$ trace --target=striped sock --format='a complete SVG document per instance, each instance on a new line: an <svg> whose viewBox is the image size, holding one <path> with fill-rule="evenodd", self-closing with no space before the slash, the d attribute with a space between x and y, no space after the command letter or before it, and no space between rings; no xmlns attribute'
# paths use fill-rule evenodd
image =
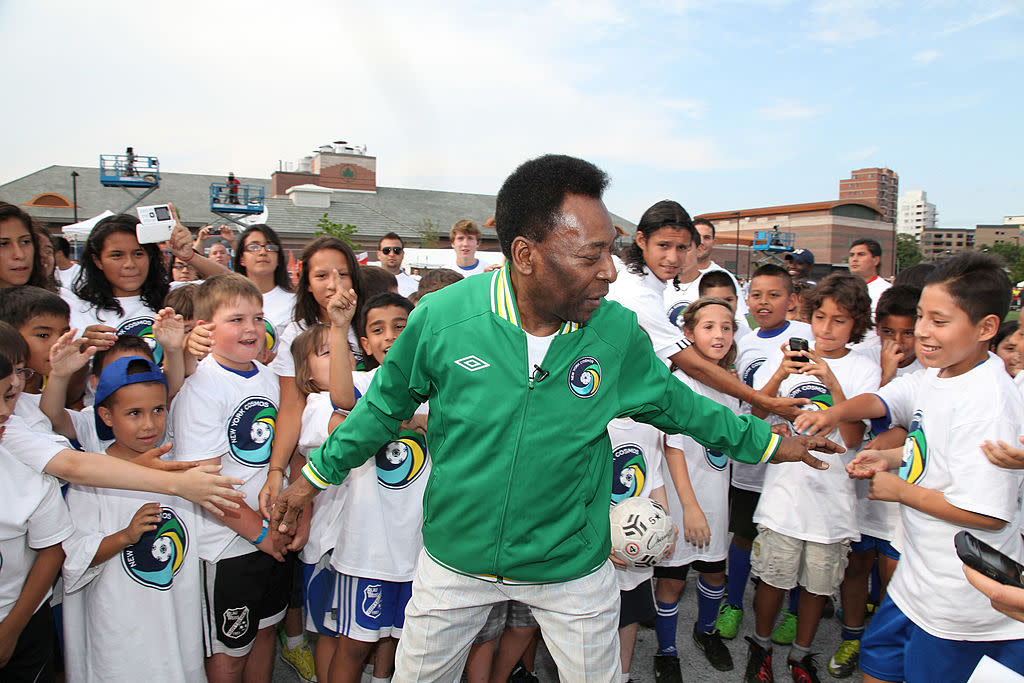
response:
<svg viewBox="0 0 1024 683"><path fill-rule="evenodd" d="M657 613L655 623L655 627L658 643L658 649L657 654L665 654L677 657L676 640L678 609L678 601L667 603L656 601Z"/></svg>
<svg viewBox="0 0 1024 683"><path fill-rule="evenodd" d="M859 640L863 637L866 627L863 625L859 627L850 627L844 624L843 624L841 629L842 633L842 640Z"/></svg>
<svg viewBox="0 0 1024 683"><path fill-rule="evenodd" d="M700 633L709 633L714 630L720 606L725 594L725 585L712 586L705 582L704 577L700 576L697 582L698 604L697 629Z"/></svg>

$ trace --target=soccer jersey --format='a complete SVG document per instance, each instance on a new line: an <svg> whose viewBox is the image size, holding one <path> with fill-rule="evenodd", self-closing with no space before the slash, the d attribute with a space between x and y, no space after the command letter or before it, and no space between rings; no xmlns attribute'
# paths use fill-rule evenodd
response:
<svg viewBox="0 0 1024 683"><path fill-rule="evenodd" d="M712 562L723 560L727 557L729 539L728 520L729 458L723 453L707 448L688 436L679 434L667 437L667 446L681 450L684 454L691 485L710 529L710 544L702 547L687 543L682 533L685 521L683 510L671 472L666 468L666 491L671 515L679 527L681 532L673 555L661 564L671 566L683 566L699 560ZM672 373L693 391L731 409L734 413L739 414L739 401L733 397L711 388L677 370Z"/></svg>
<svg viewBox="0 0 1024 683"><path fill-rule="evenodd" d="M814 469L801 462L775 464L767 468L761 497L754 515L754 522L765 526L781 534L802 540L825 544L860 539L856 515L856 494L854 482L844 468L853 458L857 449L849 448L842 454L830 454L814 451L814 455L828 463L829 469L822 471ZM868 357L853 350L841 358L825 360L848 398L877 390L880 379L880 368ZM833 400L829 391L816 376L793 373L780 384L779 396L810 399L811 403L803 408L809 410L821 410L833 406ZM764 386L781 363L783 356L780 350L762 365L755 375L754 386L759 388ZM843 444L838 426L826 437L832 442Z"/></svg>
<svg viewBox="0 0 1024 683"><path fill-rule="evenodd" d="M630 497L650 497L650 492L664 485L661 468L664 457L664 434L652 426L627 419L615 419L608 423L608 432L612 448L612 488L611 507ZM653 577L653 567L616 567L616 575L619 591L632 590L645 581Z"/></svg>
<svg viewBox="0 0 1024 683"><path fill-rule="evenodd" d="M116 335L134 335L142 338L153 348L154 360L158 365L162 363L163 350L154 337L153 332L153 319L156 311L145 304L140 296L116 297L124 312L121 316L115 311L97 309L94 305L76 297L69 303L71 307L70 326L78 330L80 336L88 326L103 325L113 327Z"/></svg>
<svg viewBox="0 0 1024 683"><path fill-rule="evenodd" d="M949 503L962 509L1009 522L999 531L969 529L980 540L1020 562L1024 551L1016 519L1019 509L1018 497L1023 471L1002 469L990 463L978 446L985 440L1015 443L1024 419L1024 400L1005 371L1003 361L990 352L988 360L960 376L941 378L936 368L894 379L877 392L898 424L910 424L899 475L910 483L941 492ZM903 530L902 557L887 592L895 603L915 624L934 636L954 640L991 641L1024 638L1024 625L992 609L988 598L968 584L954 548L953 536L963 528L904 505L900 507Z"/></svg>
<svg viewBox="0 0 1024 683"><path fill-rule="evenodd" d="M306 564L315 565L323 555L333 549L338 529L342 492L348 485L346 480L341 486L331 487L314 498L308 541L300 552L300 560ZM297 447L300 454L307 458L310 452L323 444L329 433L329 422L336 411L331 401L328 391L308 395L302 415L300 436Z"/></svg>
<svg viewBox="0 0 1024 683"><path fill-rule="evenodd" d="M72 486L66 499L75 521L75 532L64 544L64 653L69 681L123 681L127 680L180 681L205 680L201 606L200 565L196 545L198 541L198 515L195 505L179 498L150 493ZM161 504L161 519L156 529L144 533L138 542L128 546L100 565L90 566L103 538L128 527L139 508L152 501Z"/></svg>
<svg viewBox="0 0 1024 683"><path fill-rule="evenodd" d="M269 350L275 350L278 346L281 335L286 327L293 321L295 301L295 294L287 291L276 285L274 288L263 294L263 312L268 335L267 344Z"/></svg>
<svg viewBox="0 0 1024 683"><path fill-rule="evenodd" d="M431 464L425 436L411 430L401 430L394 439L380 446L373 457L351 471L346 479L348 486L341 493L341 513L336 529L337 533L331 564L336 571L347 575L398 582L412 581L417 558L422 548L423 500L424 491L431 472ZM365 394L375 374L376 370L368 372L353 372L353 381L357 397ZM428 406L424 403L416 410L416 414L427 414Z"/></svg>
<svg viewBox="0 0 1024 683"><path fill-rule="evenodd" d="M688 342L679 328L671 322L665 312L664 303L666 284L649 271L645 266L640 274L633 273L624 267L619 271L616 279L609 287L608 300L616 301L636 314L639 325L650 338L656 355L669 365L669 357L688 346Z"/></svg>
<svg viewBox="0 0 1024 683"><path fill-rule="evenodd" d="M221 458L221 475L241 479L245 483L238 489L246 493L245 502L251 506L257 505L258 495L266 480L275 428L279 396L279 384L276 376L260 363L254 363L254 370L244 374L221 366L212 354L197 364L196 372L188 378L174 400L171 418L175 440L173 459L179 461L196 461ZM211 562L253 552L248 539L242 539L245 543L232 543L241 537L209 513L205 513L198 550L200 558Z"/></svg>
<svg viewBox="0 0 1024 683"><path fill-rule="evenodd" d="M17 602L29 573L36 559L38 550L61 543L71 534L73 528L71 519L55 478L37 473L17 459L7 450L7 438L5 433L0 450L0 497L4 504L0 505L0 622L7 617ZM32 611L46 602L51 595L48 590L46 596Z"/></svg>
<svg viewBox="0 0 1024 683"><path fill-rule="evenodd" d="M773 330L764 330L758 329L736 341L737 351L735 366L739 379L752 388L754 375L768 357L778 352L781 345L788 342L789 338L797 337L813 341L812 331L809 324L798 321L787 321L781 326ZM754 465L737 462L732 463L731 480L733 486L740 489L759 493L762 489L766 467L761 464ZM743 404L742 408L743 412L749 412L749 405Z"/></svg>

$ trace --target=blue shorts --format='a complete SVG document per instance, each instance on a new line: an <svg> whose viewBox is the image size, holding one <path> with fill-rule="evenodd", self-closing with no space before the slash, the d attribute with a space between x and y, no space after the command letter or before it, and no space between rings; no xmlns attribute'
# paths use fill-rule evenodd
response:
<svg viewBox="0 0 1024 683"><path fill-rule="evenodd" d="M301 563L303 581L302 588L305 617L305 629L321 635L335 637L339 635L327 624L332 607L332 600L336 574L330 565L331 553L327 552L315 565Z"/></svg>
<svg viewBox="0 0 1024 683"><path fill-rule="evenodd" d="M944 639L931 635L914 623L886 596L871 621L861 642L859 664L862 671L883 681L915 683L937 681L953 683L967 681L985 654L1016 672L1024 672L1024 640L990 641L961 641Z"/></svg>
<svg viewBox="0 0 1024 683"><path fill-rule="evenodd" d="M877 550L878 554L898 561L900 558L900 553L894 549L890 542L886 540L862 533L860 541L851 543L851 551L856 553Z"/></svg>
<svg viewBox="0 0 1024 683"><path fill-rule="evenodd" d="M404 612L411 596L412 582L396 582L352 576L335 572L335 580L330 614L325 624L338 634L363 642L375 642L387 637L400 638L404 622Z"/></svg>

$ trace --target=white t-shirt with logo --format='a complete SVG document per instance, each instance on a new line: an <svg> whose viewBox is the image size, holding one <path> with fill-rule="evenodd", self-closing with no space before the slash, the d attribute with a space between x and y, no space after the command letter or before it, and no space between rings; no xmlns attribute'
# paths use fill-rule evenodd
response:
<svg viewBox="0 0 1024 683"><path fill-rule="evenodd" d="M781 534L802 540L825 544L860 539L856 515L856 494L854 482L844 469L859 449L848 448L844 454L830 454L814 451L814 455L828 463L829 469L822 471L814 469L801 462L773 464L767 467L762 494L752 520ZM851 350L842 358L825 360L848 398L876 391L880 381L880 368L869 357ZM782 381L778 395L793 398L809 398L812 402L803 408L809 410L822 410L832 405L832 396L822 382L812 375L794 374ZM754 384L757 388L763 387L781 364L783 355L780 350L762 365L755 375ZM838 427L826 436L832 442L843 444Z"/></svg>
<svg viewBox="0 0 1024 683"><path fill-rule="evenodd" d="M63 437L52 432L44 432L33 430L23 418L16 414L11 414L3 425L5 429L2 438L2 445L11 455L37 473L42 474L51 459L61 451L71 449L70 443Z"/></svg>
<svg viewBox="0 0 1024 683"><path fill-rule="evenodd" d="M267 333L270 337L268 341L268 348L273 351L277 348L281 336L286 327L293 321L296 295L277 286L275 287L262 295L264 320L267 325Z"/></svg>
<svg viewBox="0 0 1024 683"><path fill-rule="evenodd" d="M612 419L607 428L612 448L612 490L611 507L630 497L650 497L650 492L665 485L660 467L664 459L664 434L652 426L625 418ZM653 576L653 567L615 567L619 591L632 590Z"/></svg>
<svg viewBox="0 0 1024 683"><path fill-rule="evenodd" d="M64 542L64 653L69 680L101 682L144 678L155 681L205 681L199 556L195 546L199 541L199 516L195 505L179 498L152 493L72 486L66 500L75 521L74 534ZM161 504L161 524L99 566L89 567L103 539L127 527L140 507L152 501Z"/></svg>
<svg viewBox="0 0 1024 683"><path fill-rule="evenodd" d="M1006 372L1002 359L990 353L988 360L958 377L940 378L936 368L895 379L877 392L897 423L909 424L910 430L905 446L900 476L913 484L942 492L946 500L955 507L1009 522L999 531L968 529L975 537L1019 562L1024 558L1018 523L1020 490L1024 472L999 468L990 462L978 446L985 440L1016 443L1024 417L1024 400ZM933 636L954 640L989 641L1024 638L1024 625L992 609L989 599L968 583L954 548L954 536L962 528L904 505L900 507L903 530L902 556L887 592L909 619Z"/></svg>
<svg viewBox="0 0 1024 683"><path fill-rule="evenodd" d="M670 471L666 468L666 490L672 515L680 529L680 535L673 555L662 564L672 566L683 566L698 560L712 562L723 560L727 557L729 543L728 520L728 490L730 481L729 458L726 454L709 450L688 435L677 434L667 436L667 445L683 451L691 484L699 506L708 524L711 536L709 545L702 547L686 542L682 532L685 521L682 506ZM730 409L735 414L739 414L739 403L738 399L713 389L677 370L672 373L696 393Z"/></svg>
<svg viewBox="0 0 1024 683"><path fill-rule="evenodd" d="M804 338L813 344L813 333L809 324L798 321L787 321L784 325L769 331L758 329L736 341L737 349L737 357L735 363L738 377L746 384L752 387L755 373L768 358L778 352L781 345L787 343L790 338L795 337ZM734 461L731 465L731 484L740 489L760 493L762 489L767 464L751 464ZM749 414L750 410L749 404L744 403L741 409L744 414Z"/></svg>
<svg viewBox="0 0 1024 683"><path fill-rule="evenodd" d="M117 335L135 335L141 337L153 348L155 361L158 365L162 363L163 349L156 341L153 334L153 319L156 311L145 304L140 296L116 298L125 312L119 316L115 311L99 310L90 303L74 297L74 302L69 302L71 309L70 326L77 329L80 336L87 327L94 325L106 325L114 328Z"/></svg>
<svg viewBox="0 0 1024 683"><path fill-rule="evenodd" d="M679 329L683 327L683 313L688 306L699 298L699 286L701 275L700 274L690 283L679 282L677 290L675 282L666 282L663 294L663 309L672 325Z"/></svg>
<svg viewBox="0 0 1024 683"><path fill-rule="evenodd" d="M351 470L346 478L348 485L341 493L341 511L331 564L335 570L345 575L399 582L411 581L415 573L416 561L422 547L423 495L430 473L431 465L425 437L415 431L403 430L389 443L381 445L376 454L360 466ZM366 393L375 372L353 372L357 401ZM417 409L416 414L428 414L428 404L424 403Z"/></svg>
<svg viewBox="0 0 1024 683"><path fill-rule="evenodd" d="M310 527L309 539L300 553L300 561L307 564L316 564L324 554L333 550L339 527L342 490L348 486L348 478L339 486L331 486L314 498ZM304 457L324 443L329 435L329 423L335 412L345 413L345 411L336 411L331 401L329 391L307 395L306 403L301 420L301 429L297 449Z"/></svg>
<svg viewBox="0 0 1024 683"><path fill-rule="evenodd" d="M281 334L278 344L275 357L268 366L278 377L295 377L294 359L291 352L291 346L294 341L307 327L303 321L293 321L286 326ZM348 340L349 346L357 363L362 361L363 355L359 341L355 334L354 327L349 327Z"/></svg>
<svg viewBox="0 0 1024 683"><path fill-rule="evenodd" d="M5 433L0 450L0 497L4 504L0 505L0 607L0 621L6 618L16 604L40 549L59 544L71 535L73 528L72 521L55 478L35 472L10 453ZM49 600L50 590L36 608Z"/></svg>
<svg viewBox="0 0 1024 683"><path fill-rule="evenodd" d="M195 373L188 378L174 400L171 419L175 441L173 460L188 462L221 458L221 475L241 479L245 483L238 488L246 494L243 504L258 506L258 495L266 480L275 428L279 398L278 378L262 364L254 363L255 372L249 376L223 367L211 355L198 363ZM253 552L250 539L243 539L218 519L204 511L198 550L202 559L212 562Z"/></svg>
<svg viewBox="0 0 1024 683"><path fill-rule="evenodd" d="M672 324L665 312L664 303L666 284L649 271L645 265L641 274L632 273L624 265L619 271L616 281L610 284L607 299L617 302L635 313L639 324L651 340L655 354L667 364L670 364L669 358L679 351L686 348L689 344L680 329Z"/></svg>

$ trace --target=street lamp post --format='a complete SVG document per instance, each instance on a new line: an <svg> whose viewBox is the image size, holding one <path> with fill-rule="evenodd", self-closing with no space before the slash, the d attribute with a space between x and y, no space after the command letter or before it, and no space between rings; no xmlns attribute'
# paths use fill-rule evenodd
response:
<svg viewBox="0 0 1024 683"><path fill-rule="evenodd" d="M736 277L740 278L739 257L739 242L740 220L740 212L736 211L736 231L735 254L735 263Z"/></svg>
<svg viewBox="0 0 1024 683"><path fill-rule="evenodd" d="M77 223L78 221L77 192L77 177L80 175L75 171L73 170L70 175L71 175L73 186L73 208L74 222Z"/></svg>

